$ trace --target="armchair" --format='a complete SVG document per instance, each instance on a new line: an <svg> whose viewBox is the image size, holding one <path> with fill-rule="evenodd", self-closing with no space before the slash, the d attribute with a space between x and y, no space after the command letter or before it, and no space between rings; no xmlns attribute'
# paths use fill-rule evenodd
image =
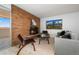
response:
<svg viewBox="0 0 79 59"><path fill-rule="evenodd" d="M48 32L49 31L42 31L41 35L40 36L39 43L40 45L40 41L43 40L43 39L48 41L48 45L49 44L49 40L50 36Z"/></svg>

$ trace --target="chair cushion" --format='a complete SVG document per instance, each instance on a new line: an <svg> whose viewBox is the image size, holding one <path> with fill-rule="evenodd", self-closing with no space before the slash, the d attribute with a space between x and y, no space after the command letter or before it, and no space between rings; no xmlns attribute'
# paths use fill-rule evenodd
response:
<svg viewBox="0 0 79 59"><path fill-rule="evenodd" d="M24 40L24 44L28 44L31 43L36 41L33 39L26 39L28 40Z"/></svg>

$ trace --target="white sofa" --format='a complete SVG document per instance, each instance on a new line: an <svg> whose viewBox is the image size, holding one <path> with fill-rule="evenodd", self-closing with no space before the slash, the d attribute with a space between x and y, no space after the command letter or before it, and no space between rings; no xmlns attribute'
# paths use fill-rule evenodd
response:
<svg viewBox="0 0 79 59"><path fill-rule="evenodd" d="M79 41L77 40L73 40L61 38L55 37L55 51L56 55L79 55Z"/></svg>

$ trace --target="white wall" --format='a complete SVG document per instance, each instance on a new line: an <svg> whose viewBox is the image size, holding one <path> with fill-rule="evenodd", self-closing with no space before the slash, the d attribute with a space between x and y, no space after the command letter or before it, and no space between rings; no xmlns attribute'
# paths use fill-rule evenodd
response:
<svg viewBox="0 0 79 59"><path fill-rule="evenodd" d="M72 31L72 32L77 34L78 36L79 32L79 27L78 29L79 23L79 12L75 12L73 13L66 14L55 16L47 17L45 18L41 18L41 31L44 30L46 30L46 21L48 20L59 19L63 19L63 29L62 30L68 30ZM52 29L47 29L47 31L51 34L57 35L55 34L60 31L62 31L60 30L56 29L58 30L54 29L56 30Z"/></svg>

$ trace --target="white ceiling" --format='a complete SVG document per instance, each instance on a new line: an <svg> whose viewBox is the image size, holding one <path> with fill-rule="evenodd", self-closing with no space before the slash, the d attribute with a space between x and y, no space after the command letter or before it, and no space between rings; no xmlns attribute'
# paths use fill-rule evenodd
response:
<svg viewBox="0 0 79 59"><path fill-rule="evenodd" d="M1 9L9 11L11 10L11 4L0 4L0 9Z"/></svg>
<svg viewBox="0 0 79 59"><path fill-rule="evenodd" d="M35 15L39 17L43 17L54 16L63 14L68 13L75 12L79 11L79 4L18 4L15 6L17 6Z"/></svg>

